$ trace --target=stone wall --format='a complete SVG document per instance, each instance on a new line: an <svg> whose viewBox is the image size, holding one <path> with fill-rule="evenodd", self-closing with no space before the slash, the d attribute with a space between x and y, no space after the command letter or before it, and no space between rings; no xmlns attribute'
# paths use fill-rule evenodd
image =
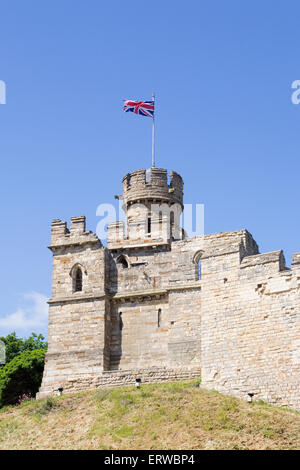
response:
<svg viewBox="0 0 300 470"><path fill-rule="evenodd" d="M157 299L153 298L146 299L142 302L136 298L126 302L113 302L111 317L111 333L110 356L111 356L110 369L133 369L168 365L168 335L169 327L168 300L165 294Z"/></svg>
<svg viewBox="0 0 300 470"><path fill-rule="evenodd" d="M247 399L248 393L253 393L255 400L261 399L269 403L300 409L300 341L300 308L299 271L294 265L292 270L285 269L282 251L244 257L241 262L233 255L220 254L215 261L209 258L203 261L202 300L201 350L202 386Z"/></svg>
<svg viewBox="0 0 300 470"><path fill-rule="evenodd" d="M182 380L200 379L200 368L190 368L186 367L178 368L162 368L152 368L118 371L103 372L99 374L82 374L70 377L67 381L60 383L64 393L69 393L106 387L117 387L122 386L135 385L136 379L140 379L142 384L153 383L172 382ZM57 389L52 388L48 390L42 388L36 397L39 399L57 395Z"/></svg>

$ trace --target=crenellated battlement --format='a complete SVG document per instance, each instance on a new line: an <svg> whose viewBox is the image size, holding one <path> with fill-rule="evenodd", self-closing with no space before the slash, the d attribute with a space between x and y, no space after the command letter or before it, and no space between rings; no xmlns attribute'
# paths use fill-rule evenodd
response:
<svg viewBox="0 0 300 470"><path fill-rule="evenodd" d="M52 250L58 247L69 245L81 244L88 243L101 243L97 236L91 231L86 231L86 220L85 216L81 216L77 217L71 217L70 230L67 226L67 222L63 221L59 219L54 219L51 225L51 245L48 247Z"/></svg>
<svg viewBox="0 0 300 470"><path fill-rule="evenodd" d="M130 204L138 201L147 200L156 200L171 203L178 203L183 207L183 178L177 173L171 170L168 183L168 173L166 169L152 168L147 170L145 169L136 170L125 175L123 179L123 200L126 207Z"/></svg>

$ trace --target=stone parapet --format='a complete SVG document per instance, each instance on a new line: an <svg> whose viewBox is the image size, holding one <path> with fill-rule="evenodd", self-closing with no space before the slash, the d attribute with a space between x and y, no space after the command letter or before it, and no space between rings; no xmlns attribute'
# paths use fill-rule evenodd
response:
<svg viewBox="0 0 300 470"><path fill-rule="evenodd" d="M51 226L51 245L48 247L53 251L57 251L57 249L73 245L96 244L103 246L98 238L92 231L85 232L85 216L81 216L79 217L71 217L70 231L67 227L67 223L58 219L54 219Z"/></svg>
<svg viewBox="0 0 300 470"><path fill-rule="evenodd" d="M170 181L168 184L168 173L166 169L152 168L148 170L143 169L134 171L131 173L124 176L123 181L123 200L125 205L144 200L159 200L174 203L179 203L182 207L183 203L183 181L180 175L173 171L170 172Z"/></svg>

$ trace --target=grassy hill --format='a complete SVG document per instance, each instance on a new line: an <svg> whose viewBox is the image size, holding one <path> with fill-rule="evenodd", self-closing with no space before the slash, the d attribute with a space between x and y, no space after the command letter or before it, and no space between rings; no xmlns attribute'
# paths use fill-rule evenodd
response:
<svg viewBox="0 0 300 470"><path fill-rule="evenodd" d="M286 409L282 409L261 403L252 404L211 391L206 391L195 387L196 382L179 382L168 384L142 385L141 389L126 387L86 392L38 401L30 400L17 407L10 407L0 410L0 449L300 449L300 414Z"/></svg>

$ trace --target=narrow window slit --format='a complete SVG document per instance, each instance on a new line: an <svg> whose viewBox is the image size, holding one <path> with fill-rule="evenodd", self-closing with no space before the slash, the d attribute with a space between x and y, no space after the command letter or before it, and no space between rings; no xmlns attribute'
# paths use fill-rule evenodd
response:
<svg viewBox="0 0 300 470"><path fill-rule="evenodd" d="M159 329L161 325L161 309L158 310L157 325Z"/></svg>
<svg viewBox="0 0 300 470"><path fill-rule="evenodd" d="M197 266L197 272L198 280L201 280L202 272L201 259L199 259Z"/></svg>

